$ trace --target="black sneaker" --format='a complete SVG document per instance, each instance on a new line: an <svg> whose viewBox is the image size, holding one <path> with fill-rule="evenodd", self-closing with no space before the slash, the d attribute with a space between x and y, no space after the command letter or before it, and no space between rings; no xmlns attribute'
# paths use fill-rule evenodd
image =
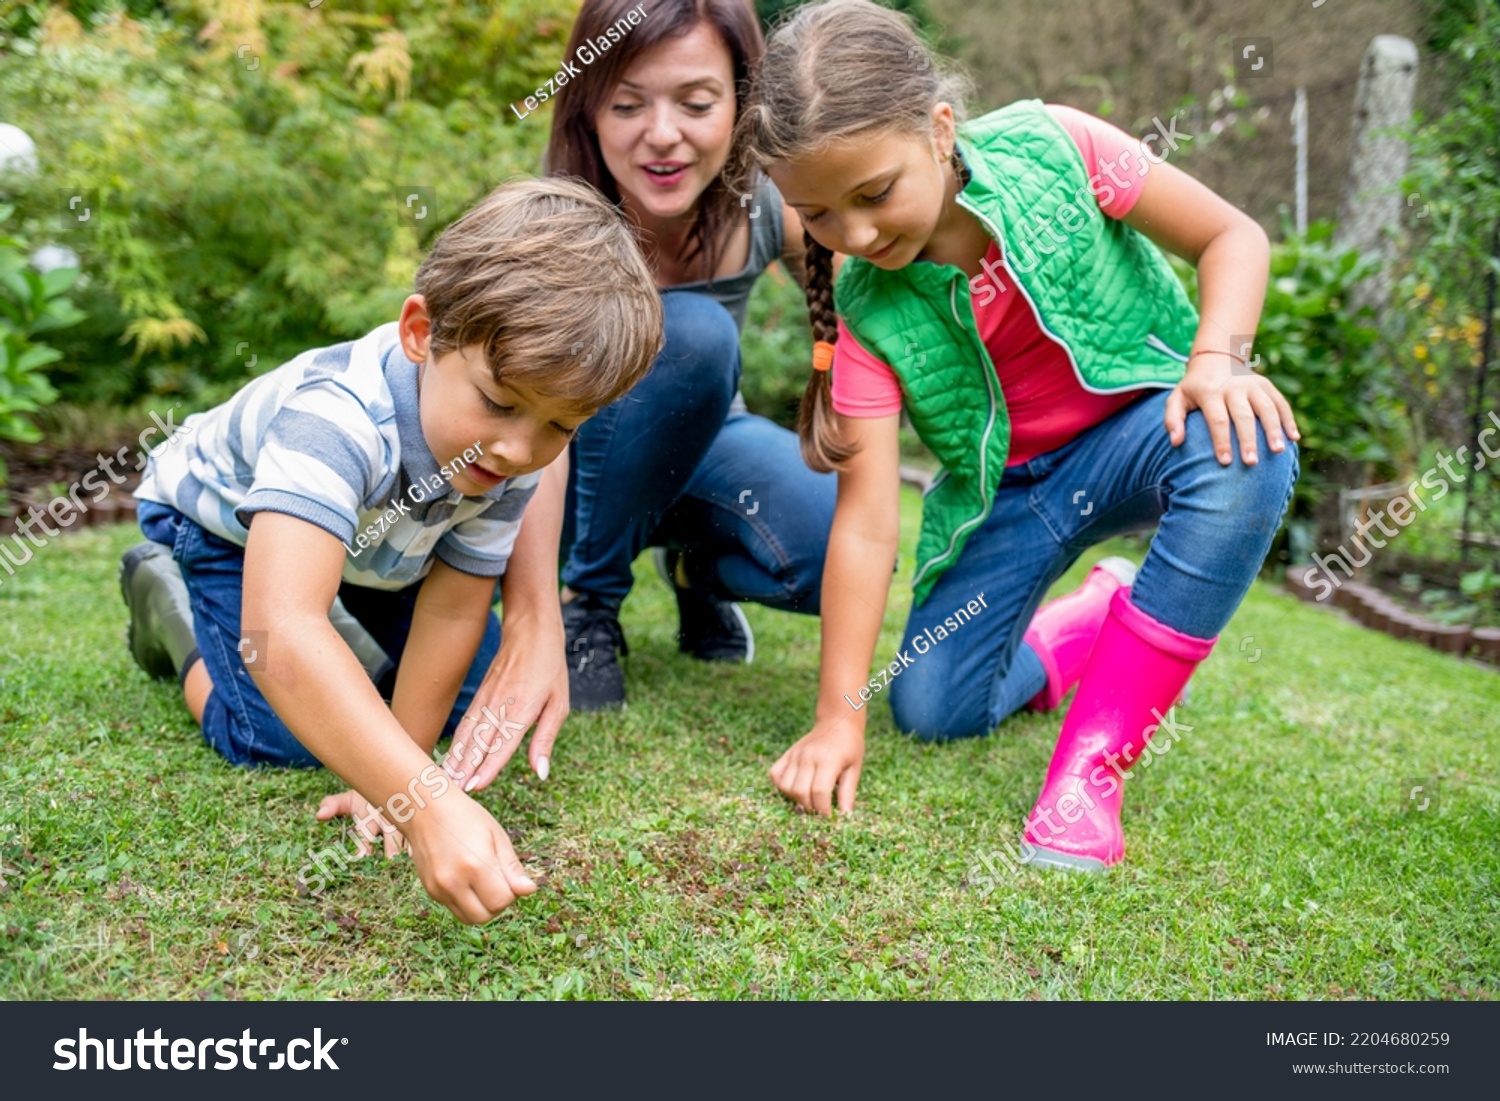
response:
<svg viewBox="0 0 1500 1101"><path fill-rule="evenodd" d="M752 663L754 655L753 634L748 620L737 603L722 600L680 583L678 577L682 551L656 547L653 557L659 574L676 595L679 611L679 650L701 660L710 661Z"/></svg>
<svg viewBox="0 0 1500 1101"><path fill-rule="evenodd" d="M562 606L570 690L570 705L573 710L584 712L625 706L624 674L618 658L629 653L616 609L608 607L581 593L572 601Z"/></svg>

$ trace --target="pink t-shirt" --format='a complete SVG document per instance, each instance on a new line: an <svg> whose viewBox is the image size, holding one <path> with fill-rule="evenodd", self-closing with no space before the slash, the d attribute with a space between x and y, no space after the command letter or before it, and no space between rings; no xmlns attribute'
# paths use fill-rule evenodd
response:
<svg viewBox="0 0 1500 1101"><path fill-rule="evenodd" d="M998 246L991 241L981 273L970 280L971 299L979 333L995 365L1013 431L1007 465L1016 465L1061 446L1138 397L1134 392L1099 396L1083 389L1062 347L1043 333L1032 308L1001 261ZM1048 104L1047 109L1078 146L1089 176L1101 176L1094 193L1104 216L1123 218L1138 201L1140 176L1129 169L1149 164L1141 155L1141 142L1110 124L1068 106ZM832 392L835 411L848 416L870 418L893 415L901 410L901 391L897 377L887 365L858 344L840 319L832 373ZM1044 227L1032 226L1038 235L1047 233Z"/></svg>

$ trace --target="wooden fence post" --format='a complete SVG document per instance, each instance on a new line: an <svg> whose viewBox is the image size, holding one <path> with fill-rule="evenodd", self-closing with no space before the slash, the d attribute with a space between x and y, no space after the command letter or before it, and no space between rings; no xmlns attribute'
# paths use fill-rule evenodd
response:
<svg viewBox="0 0 1500 1101"><path fill-rule="evenodd" d="M1353 308L1368 305L1380 312L1386 307L1392 286L1390 263L1394 256L1392 236L1400 224L1402 207L1400 186L1407 170L1408 146L1403 131L1411 124L1418 65L1418 51L1411 41L1401 36L1381 35L1373 39L1362 61L1355 102L1353 145L1335 236L1336 247L1358 249L1362 257L1376 257L1381 265L1354 290Z"/></svg>

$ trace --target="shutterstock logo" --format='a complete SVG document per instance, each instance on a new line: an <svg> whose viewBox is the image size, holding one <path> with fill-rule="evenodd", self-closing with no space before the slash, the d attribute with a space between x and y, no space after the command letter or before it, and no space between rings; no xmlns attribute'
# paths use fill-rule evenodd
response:
<svg viewBox="0 0 1500 1101"><path fill-rule="evenodd" d="M300 1037L291 1040L282 1052L276 1052L277 1039L256 1039L247 1027L239 1038L165 1039L158 1027L149 1039L140 1028L134 1038L120 1038L120 1058L116 1059L116 1038L99 1039L89 1036L87 1028L79 1028L77 1038L59 1038L54 1045L54 1070L112 1069L207 1070L210 1051L217 1057L210 1069L231 1070L242 1065L245 1069L340 1070L330 1053L335 1045L347 1045L347 1038L322 1039L321 1028L316 1028L312 1040Z"/></svg>

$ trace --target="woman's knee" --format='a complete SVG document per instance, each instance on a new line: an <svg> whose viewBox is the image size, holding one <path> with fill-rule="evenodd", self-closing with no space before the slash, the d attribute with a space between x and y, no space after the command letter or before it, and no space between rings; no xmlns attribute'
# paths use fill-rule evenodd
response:
<svg viewBox="0 0 1500 1101"><path fill-rule="evenodd" d="M664 321L664 344L653 368L641 386L671 389L674 409L684 409L696 400L714 404L722 404L726 413L739 382L740 366L739 332L732 317L721 304L703 295L678 292L663 295Z"/></svg>

